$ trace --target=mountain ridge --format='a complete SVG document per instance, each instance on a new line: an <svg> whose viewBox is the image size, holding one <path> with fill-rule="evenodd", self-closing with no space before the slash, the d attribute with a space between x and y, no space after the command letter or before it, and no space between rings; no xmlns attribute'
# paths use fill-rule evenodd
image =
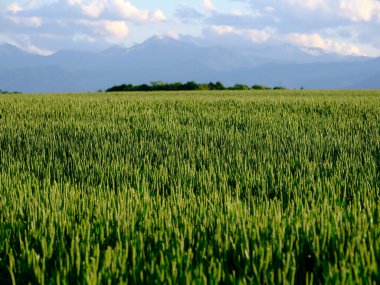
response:
<svg viewBox="0 0 380 285"><path fill-rule="evenodd" d="M152 37L141 43L128 48L116 46L97 52L90 52L70 50L58 51L52 55L46 56L31 54L10 45L0 45L0 89L5 90L27 92L81 92L94 91L125 83L140 84L155 81L173 82L178 81L184 82L193 80L199 82L220 81L224 84L229 85L240 83L251 85L256 84L263 84L271 86L280 85L290 88L335 89L364 88L380 88L380 84L376 79L380 72L380 58L355 57L349 56L345 57L335 54L330 54L316 49L314 55L292 45L280 46L243 48L239 49L217 45L213 46L200 45L167 37Z"/></svg>

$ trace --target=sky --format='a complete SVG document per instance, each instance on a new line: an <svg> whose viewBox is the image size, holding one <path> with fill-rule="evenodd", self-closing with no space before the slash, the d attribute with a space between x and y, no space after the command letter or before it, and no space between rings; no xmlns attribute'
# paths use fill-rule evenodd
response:
<svg viewBox="0 0 380 285"><path fill-rule="evenodd" d="M186 38L203 44L246 45L259 46L289 44L302 48L311 50L315 48L344 55L357 55L380 56L380 0L213 0L177 1L173 0L157 1L142 0L138 1L116 0L0 0L0 44L8 43L33 53L48 55L63 49L88 50L101 50L114 45L129 46L142 42L152 36L169 36L177 39Z"/></svg>

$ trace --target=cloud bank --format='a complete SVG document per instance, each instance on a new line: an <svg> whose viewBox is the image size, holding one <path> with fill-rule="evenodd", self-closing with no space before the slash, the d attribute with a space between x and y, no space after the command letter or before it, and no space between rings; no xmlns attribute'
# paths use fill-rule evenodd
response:
<svg viewBox="0 0 380 285"><path fill-rule="evenodd" d="M316 48L345 55L367 55L380 56L380 1L376 0L222 0L216 1L206 0L163 3L155 2L148 4L144 1L110 0L64 0L60 1L50 0L41 1L29 0L5 0L0 6L0 41L15 43L35 52L40 48L43 54L62 48L100 46L115 44L131 44L157 34L167 34L177 38L182 34L208 41L231 43L243 42L250 45L290 44L305 48Z"/></svg>

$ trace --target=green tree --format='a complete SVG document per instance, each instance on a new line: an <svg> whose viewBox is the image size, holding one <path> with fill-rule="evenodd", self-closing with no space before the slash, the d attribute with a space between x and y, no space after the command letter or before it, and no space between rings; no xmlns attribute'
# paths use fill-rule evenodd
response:
<svg viewBox="0 0 380 285"><path fill-rule="evenodd" d="M256 85L258 84L252 86L253 91L254 90L269 90L272 88L262 85Z"/></svg>
<svg viewBox="0 0 380 285"><path fill-rule="evenodd" d="M236 84L230 89L235 90L250 90L249 86L248 86L244 84Z"/></svg>

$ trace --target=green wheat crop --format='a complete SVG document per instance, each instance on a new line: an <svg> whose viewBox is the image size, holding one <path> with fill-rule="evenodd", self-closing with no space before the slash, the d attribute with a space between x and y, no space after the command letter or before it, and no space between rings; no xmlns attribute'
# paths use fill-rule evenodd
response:
<svg viewBox="0 0 380 285"><path fill-rule="evenodd" d="M137 284L231 284L374 284L380 282L380 91L241 91L203 92L40 95L0 95L0 284L116 284L120 283Z"/></svg>

